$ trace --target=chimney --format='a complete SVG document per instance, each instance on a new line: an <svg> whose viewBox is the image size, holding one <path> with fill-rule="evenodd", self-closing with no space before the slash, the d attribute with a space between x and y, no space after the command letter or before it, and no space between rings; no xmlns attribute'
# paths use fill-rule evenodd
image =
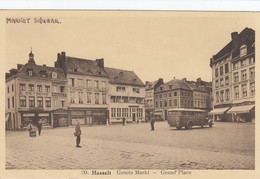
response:
<svg viewBox="0 0 260 179"><path fill-rule="evenodd" d="M61 57L64 62L66 61L66 53L62 51L61 53ZM58 56L59 58L59 53Z"/></svg>
<svg viewBox="0 0 260 179"><path fill-rule="evenodd" d="M145 84L148 85L149 81L146 81Z"/></svg>
<svg viewBox="0 0 260 179"><path fill-rule="evenodd" d="M201 84L201 78L197 78L197 83L200 84Z"/></svg>
<svg viewBox="0 0 260 179"><path fill-rule="evenodd" d="M17 64L17 69L20 70L21 69L23 65L21 64Z"/></svg>
<svg viewBox="0 0 260 179"><path fill-rule="evenodd" d="M233 32L231 33L232 43L232 49L235 50L238 48L238 32Z"/></svg>
<svg viewBox="0 0 260 179"><path fill-rule="evenodd" d="M97 63L100 68L104 69L104 59L102 58L100 59L96 59L96 61Z"/></svg>
<svg viewBox="0 0 260 179"><path fill-rule="evenodd" d="M43 64L43 67L46 67L46 64Z"/></svg>
<svg viewBox="0 0 260 179"><path fill-rule="evenodd" d="M186 82L187 79L186 78L182 78L182 81L185 82Z"/></svg>

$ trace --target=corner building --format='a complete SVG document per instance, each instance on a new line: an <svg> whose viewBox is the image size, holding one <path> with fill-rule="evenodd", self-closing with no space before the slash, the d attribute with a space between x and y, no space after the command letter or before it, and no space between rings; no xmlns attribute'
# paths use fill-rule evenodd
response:
<svg viewBox="0 0 260 179"><path fill-rule="evenodd" d="M17 65L17 69L11 69L9 73L6 73L6 129L8 130L21 129L27 127L29 122L35 125L40 119L44 126L49 127L55 127L55 125L63 125L67 126L67 115L66 111L67 107L67 90L66 86L67 82L65 75L62 70L53 67L49 67L45 65L36 65L34 58L34 54L31 52L29 55L29 61L25 65L19 64Z"/></svg>
<svg viewBox="0 0 260 179"><path fill-rule="evenodd" d="M104 69L104 59L90 60L72 57L66 56L65 52L60 52L57 57L57 61L55 63L55 67L63 70L66 75L66 78L68 82L68 111L69 125L75 125L79 121L83 125L101 124L105 124L109 123L109 118L108 89L108 82L109 78L107 74Z"/></svg>
<svg viewBox="0 0 260 179"><path fill-rule="evenodd" d="M215 55L210 59L210 65L212 69L213 95L214 100L213 104L214 108L210 113L215 121L226 121L247 122L254 121L255 115L255 30L248 28L246 28L240 33L235 32L231 33L231 41L222 49Z"/></svg>
<svg viewBox="0 0 260 179"><path fill-rule="evenodd" d="M136 74L132 71L130 71L119 69L105 67L105 71L106 71L109 77L109 97L110 103L109 107L110 115L110 123L121 123L124 116L126 120L128 122L144 121L145 117L144 99L145 97L145 86Z"/></svg>

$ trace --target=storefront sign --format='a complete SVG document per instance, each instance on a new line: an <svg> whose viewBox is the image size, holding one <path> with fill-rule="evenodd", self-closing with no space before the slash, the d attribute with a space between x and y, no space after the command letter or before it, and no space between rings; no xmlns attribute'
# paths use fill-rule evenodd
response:
<svg viewBox="0 0 260 179"><path fill-rule="evenodd" d="M67 97L67 94L66 93L62 93L52 92L52 96L55 97Z"/></svg>
<svg viewBox="0 0 260 179"><path fill-rule="evenodd" d="M49 113L39 113L38 116L42 117L46 116L44 117L49 117Z"/></svg>
<svg viewBox="0 0 260 179"><path fill-rule="evenodd" d="M24 94L24 92L21 92L20 91L20 95L35 95L44 96L49 96L49 93L43 92L25 92L26 93Z"/></svg>
<svg viewBox="0 0 260 179"><path fill-rule="evenodd" d="M24 113L23 116L26 117L34 117L36 115L33 113Z"/></svg>

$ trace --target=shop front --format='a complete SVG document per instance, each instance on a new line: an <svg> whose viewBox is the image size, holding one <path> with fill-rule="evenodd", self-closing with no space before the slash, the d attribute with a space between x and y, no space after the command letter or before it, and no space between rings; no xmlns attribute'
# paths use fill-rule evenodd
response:
<svg viewBox="0 0 260 179"><path fill-rule="evenodd" d="M232 114L232 118L234 122L254 122L255 118L255 105L243 105L239 106L234 106L226 113L231 114Z"/></svg>
<svg viewBox="0 0 260 179"><path fill-rule="evenodd" d="M49 112L21 112L21 127L27 127L29 123L31 123L36 126L39 120L40 121L41 121L43 126L51 126L51 113Z"/></svg>
<svg viewBox="0 0 260 179"><path fill-rule="evenodd" d="M227 111L231 108L229 107L226 107L222 108L216 108L211 111L209 113L208 112L209 118L213 119L214 122L226 122L231 121L231 119L230 115L227 114Z"/></svg>
<svg viewBox="0 0 260 179"><path fill-rule="evenodd" d="M53 127L62 127L69 126L68 117L68 111L63 109L57 109L59 110L54 110L53 113Z"/></svg>

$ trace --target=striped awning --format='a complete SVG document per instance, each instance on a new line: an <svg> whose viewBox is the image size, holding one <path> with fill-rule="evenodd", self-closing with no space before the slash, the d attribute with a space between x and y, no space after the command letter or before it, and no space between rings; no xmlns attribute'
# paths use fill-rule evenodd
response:
<svg viewBox="0 0 260 179"><path fill-rule="evenodd" d="M230 108L228 107L224 108L216 108L209 112L210 115L217 114L224 114L224 112L225 112Z"/></svg>
<svg viewBox="0 0 260 179"><path fill-rule="evenodd" d="M251 109L255 107L255 105L246 105L242 106L235 106L230 109L227 113L229 114L236 113L249 113Z"/></svg>

